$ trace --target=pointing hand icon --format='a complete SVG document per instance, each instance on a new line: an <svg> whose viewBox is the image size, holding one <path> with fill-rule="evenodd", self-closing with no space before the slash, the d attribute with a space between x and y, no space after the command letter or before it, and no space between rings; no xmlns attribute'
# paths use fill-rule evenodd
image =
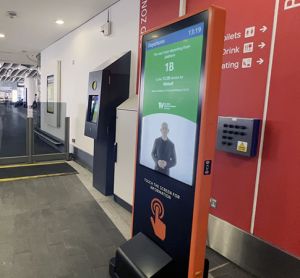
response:
<svg viewBox="0 0 300 278"><path fill-rule="evenodd" d="M155 235L163 241L165 240L166 236L166 227L165 223L161 221L160 216L160 212L161 212L159 207L155 206L154 208L154 212L155 216L150 218L153 230L154 230Z"/></svg>

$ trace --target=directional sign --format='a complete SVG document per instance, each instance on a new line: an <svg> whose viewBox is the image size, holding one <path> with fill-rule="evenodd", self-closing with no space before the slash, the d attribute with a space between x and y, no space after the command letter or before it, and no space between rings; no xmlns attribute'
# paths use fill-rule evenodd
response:
<svg viewBox="0 0 300 278"><path fill-rule="evenodd" d="M267 45L263 42L261 42L258 46L258 47L262 49Z"/></svg>
<svg viewBox="0 0 300 278"><path fill-rule="evenodd" d="M257 59L257 63L261 65L262 64L264 63L264 60L261 58L260 57L258 61Z"/></svg>
<svg viewBox="0 0 300 278"><path fill-rule="evenodd" d="M268 28L264 25L261 29L260 27L260 31L264 33L265 32L266 32Z"/></svg>

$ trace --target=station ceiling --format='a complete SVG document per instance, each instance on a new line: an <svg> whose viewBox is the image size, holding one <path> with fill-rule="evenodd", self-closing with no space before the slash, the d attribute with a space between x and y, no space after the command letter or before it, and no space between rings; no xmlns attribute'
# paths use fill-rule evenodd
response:
<svg viewBox="0 0 300 278"><path fill-rule="evenodd" d="M37 67L33 65L24 65L13 63L0 63L0 87L1 89L1 85L11 83L20 83L24 82L24 78L27 77L37 77L39 73Z"/></svg>
<svg viewBox="0 0 300 278"><path fill-rule="evenodd" d="M98 14L120 0L40 0L0 0L0 34L4 34L6 38L0 38L0 62L27 65L37 65L37 60L36 56L39 52ZM12 11L17 13L17 17L11 18L7 12ZM64 20L64 24L61 25L55 24L58 19Z"/></svg>

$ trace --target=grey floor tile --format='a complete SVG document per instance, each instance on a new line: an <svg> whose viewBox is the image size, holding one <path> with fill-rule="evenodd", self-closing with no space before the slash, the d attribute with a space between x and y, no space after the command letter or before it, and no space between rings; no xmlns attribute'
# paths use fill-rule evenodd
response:
<svg viewBox="0 0 300 278"><path fill-rule="evenodd" d="M32 278L34 274L32 256L31 252L26 252L28 253L24 253L16 254L14 255L13 266L11 272L12 277L15 278L21 278L19 277L26 278Z"/></svg>
<svg viewBox="0 0 300 278"><path fill-rule="evenodd" d="M219 266L224 264L228 262L224 257L218 254L218 253L207 247L206 250L206 257L209 261L209 265L210 269L212 269Z"/></svg>
<svg viewBox="0 0 300 278"><path fill-rule="evenodd" d="M117 229L86 188L75 175L58 177L21 181L0 184L0 278L38 278L75 277L84 278L95 277L95 273L101 273L101 277L106 277L108 269L109 260L117 247L116 245L125 240Z"/></svg>
<svg viewBox="0 0 300 278"><path fill-rule="evenodd" d="M13 266L11 265L6 265L2 263L1 262L0 269L0 277L3 278L12 278L12 270Z"/></svg>
<svg viewBox="0 0 300 278"><path fill-rule="evenodd" d="M52 231L48 229L47 228L46 235L46 241L48 246L51 245L56 245L62 243L63 243L63 233L60 231Z"/></svg>
<svg viewBox="0 0 300 278"><path fill-rule="evenodd" d="M53 277L58 278L74 278L74 276L71 272L71 274L61 275L56 275Z"/></svg>
<svg viewBox="0 0 300 278"><path fill-rule="evenodd" d="M55 278L53 270L50 263L48 262L49 263L45 264L34 265L33 270L33 278Z"/></svg>
<svg viewBox="0 0 300 278"><path fill-rule="evenodd" d="M2 267L9 266L13 263L14 255L13 249L12 242L8 242L4 243L0 243L0 271Z"/></svg>
<svg viewBox="0 0 300 278"><path fill-rule="evenodd" d="M106 254L106 258L109 258L109 260L115 256L116 252L116 251L119 246L114 246L114 245L112 246L104 247L102 250L103 253Z"/></svg>
<svg viewBox="0 0 300 278"><path fill-rule="evenodd" d="M31 251L31 248L29 238L25 233L22 237L15 237L15 238L12 244L13 248L13 252L14 254L27 253Z"/></svg>
<svg viewBox="0 0 300 278"><path fill-rule="evenodd" d="M109 274L109 270L107 266L103 267L95 268L93 271L93 278L110 278Z"/></svg>

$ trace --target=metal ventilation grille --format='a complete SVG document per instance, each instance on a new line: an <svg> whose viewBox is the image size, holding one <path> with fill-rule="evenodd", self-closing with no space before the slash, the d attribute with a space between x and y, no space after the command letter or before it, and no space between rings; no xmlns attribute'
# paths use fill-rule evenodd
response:
<svg viewBox="0 0 300 278"><path fill-rule="evenodd" d="M39 73L36 66L28 65L23 65L11 63L1 63L0 61L0 81L13 82L11 83L18 82L24 82L24 78L27 77L38 77Z"/></svg>

